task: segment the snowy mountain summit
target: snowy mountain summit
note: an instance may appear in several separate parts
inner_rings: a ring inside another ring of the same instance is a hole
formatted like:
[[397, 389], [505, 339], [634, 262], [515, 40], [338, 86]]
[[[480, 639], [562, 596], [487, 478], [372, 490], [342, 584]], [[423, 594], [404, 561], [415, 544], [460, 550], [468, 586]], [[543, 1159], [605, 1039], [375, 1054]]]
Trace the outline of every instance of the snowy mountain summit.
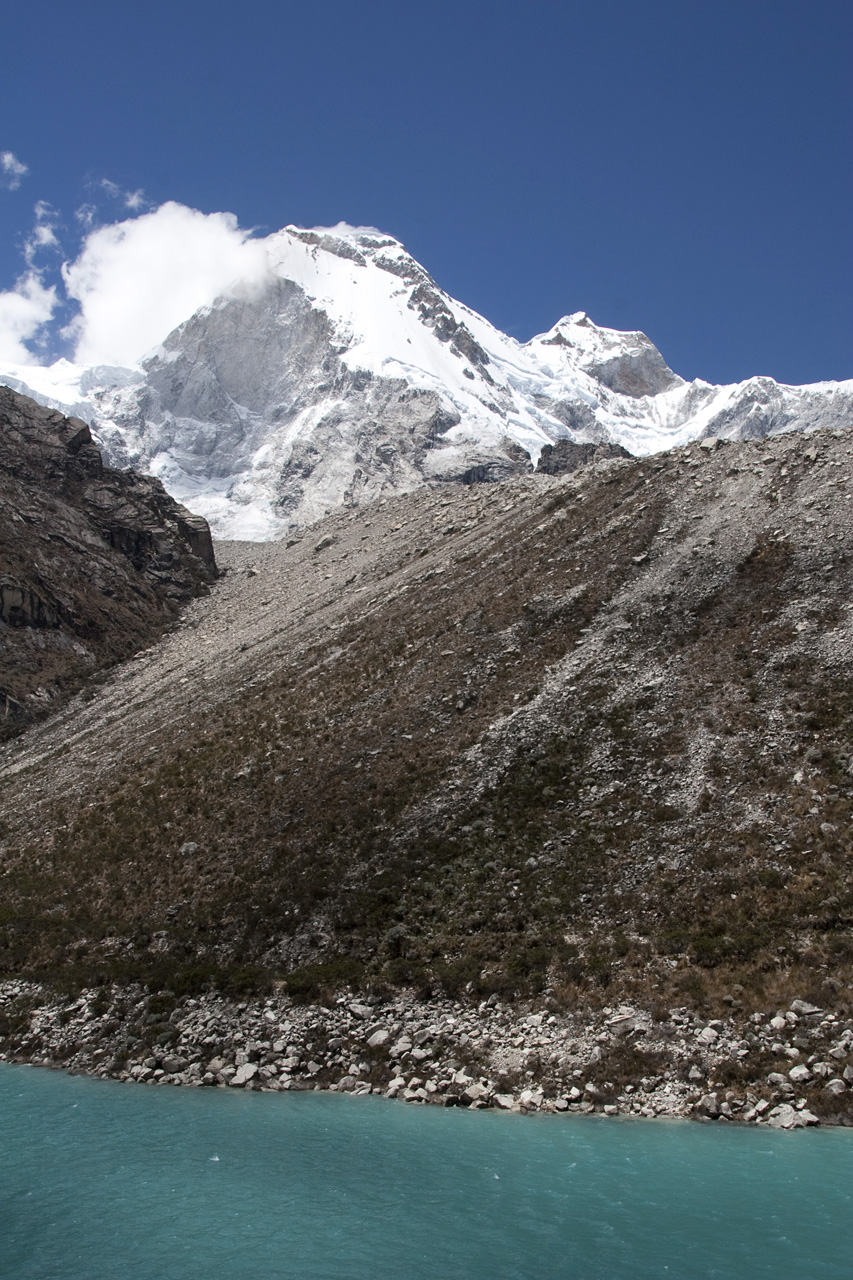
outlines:
[[679, 379], [646, 335], [598, 328], [582, 311], [563, 318], [548, 332], [522, 345], [443, 292], [398, 241], [371, 228], [341, 226], [328, 229], [286, 228], [263, 241], [267, 270], [190, 315], [133, 369], [82, 368], [61, 360], [51, 367], [9, 366], [0, 370], [0, 380], [42, 402], [87, 419], [111, 466], [132, 466], [160, 477], [172, 495], [206, 517], [218, 537], [276, 538], [340, 505], [351, 505], [430, 482], [500, 479], [536, 465], [544, 448], [559, 442], [620, 445], [633, 454], [647, 454], [700, 437], [757, 438], [786, 430], [848, 425], [853, 419], [853, 381], [793, 388], [759, 377], [727, 388]]

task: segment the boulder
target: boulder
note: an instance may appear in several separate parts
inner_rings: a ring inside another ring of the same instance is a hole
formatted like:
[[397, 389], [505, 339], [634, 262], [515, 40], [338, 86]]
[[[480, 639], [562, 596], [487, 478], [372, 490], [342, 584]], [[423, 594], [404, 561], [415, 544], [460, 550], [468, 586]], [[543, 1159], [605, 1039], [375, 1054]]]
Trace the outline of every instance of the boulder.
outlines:
[[168, 1074], [177, 1074], [182, 1072], [188, 1067], [188, 1060], [183, 1057], [175, 1055], [170, 1055], [163, 1058], [162, 1065], [164, 1071]]
[[259, 1070], [257, 1063], [249, 1062], [245, 1062], [237, 1068], [234, 1074], [229, 1081], [230, 1087], [244, 1087], [253, 1081]]
[[489, 1090], [484, 1086], [475, 1082], [468, 1086], [463, 1092], [462, 1097], [470, 1103], [472, 1103], [484, 1100], [489, 1097]]
[[403, 1076], [398, 1076], [391, 1080], [385, 1091], [384, 1096], [387, 1098], [395, 1098], [401, 1089], [405, 1087], [406, 1082]]
[[773, 1108], [768, 1115], [767, 1123], [773, 1128], [790, 1129], [804, 1127], [807, 1122], [795, 1108], [788, 1104], [782, 1104]]
[[817, 1015], [823, 1012], [822, 1008], [800, 999], [796, 999], [791, 1002], [790, 1009], [795, 1013], [801, 1016], [810, 1016]]

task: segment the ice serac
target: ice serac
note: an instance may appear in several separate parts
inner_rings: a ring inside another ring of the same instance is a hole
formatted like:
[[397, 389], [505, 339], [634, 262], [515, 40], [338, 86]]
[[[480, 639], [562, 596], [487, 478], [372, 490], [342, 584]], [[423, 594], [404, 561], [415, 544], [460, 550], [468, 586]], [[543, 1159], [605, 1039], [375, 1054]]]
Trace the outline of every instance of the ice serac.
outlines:
[[825, 383], [794, 389], [760, 377], [728, 388], [680, 379], [647, 336], [597, 327], [582, 311], [564, 318], [549, 331], [522, 345], [443, 292], [397, 240], [373, 229], [340, 226], [329, 229], [286, 228], [264, 240], [268, 268], [265, 281], [241, 284], [189, 317], [134, 369], [80, 369], [62, 361], [48, 369], [19, 367], [0, 372], [14, 388], [89, 420], [110, 464], [152, 471], [179, 500], [205, 514], [218, 536], [273, 539], [338, 507], [442, 481], [495, 481], [538, 465], [549, 469], [573, 463], [595, 445], [643, 455], [700, 437], [756, 438], [786, 430], [848, 425], [853, 417], [853, 383]]

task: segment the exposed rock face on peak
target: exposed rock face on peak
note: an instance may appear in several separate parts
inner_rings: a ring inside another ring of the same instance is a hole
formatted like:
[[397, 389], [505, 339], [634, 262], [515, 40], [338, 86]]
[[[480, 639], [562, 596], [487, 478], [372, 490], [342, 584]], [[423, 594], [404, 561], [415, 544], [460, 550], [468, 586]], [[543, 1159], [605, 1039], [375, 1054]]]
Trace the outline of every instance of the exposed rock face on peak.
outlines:
[[169, 336], [160, 351], [145, 363], [145, 383], [100, 398], [99, 434], [110, 457], [124, 465], [156, 465], [169, 488], [206, 490], [222, 528], [264, 538], [271, 524], [279, 533], [291, 524], [311, 522], [340, 505], [354, 506], [388, 492], [406, 491], [430, 479], [460, 480], [487, 463], [498, 479], [506, 478], [530, 463], [509, 457], [497, 440], [489, 450], [473, 442], [448, 447], [444, 436], [460, 424], [460, 415], [435, 390], [411, 385], [405, 377], [380, 377], [346, 365], [328, 316], [312, 305], [301, 288], [292, 281], [277, 278], [262, 295], [201, 311]]
[[580, 446], [610, 444], [640, 456], [708, 436], [747, 440], [793, 429], [836, 428], [853, 419], [853, 382], [792, 389], [761, 377], [729, 388], [680, 379], [646, 335], [597, 327], [583, 311], [565, 317], [550, 331], [521, 344], [445, 293], [397, 240], [373, 229], [342, 226], [309, 230], [287, 227], [262, 241], [267, 268], [263, 282], [241, 283], [185, 320], [135, 370], [79, 369], [61, 361], [47, 369], [17, 367], [6, 374], [17, 388], [88, 419], [110, 463], [135, 466], [158, 475], [171, 493], [205, 514], [220, 537], [275, 539], [336, 509], [446, 481], [503, 480], [535, 466], [543, 452], [563, 441]]
[[97, 669], [127, 656], [159, 636], [188, 599], [203, 592], [217, 573], [208, 523], [173, 500], [155, 478], [106, 469], [86, 423], [43, 407], [5, 387], [0, 387], [0, 732], [13, 731], [46, 709]]
[[562, 346], [570, 351], [578, 366], [604, 386], [619, 394], [636, 398], [653, 396], [686, 384], [666, 364], [660, 352], [646, 335], [640, 332], [623, 332], [598, 328], [583, 311], [560, 320], [551, 333], [540, 339], [542, 345]]

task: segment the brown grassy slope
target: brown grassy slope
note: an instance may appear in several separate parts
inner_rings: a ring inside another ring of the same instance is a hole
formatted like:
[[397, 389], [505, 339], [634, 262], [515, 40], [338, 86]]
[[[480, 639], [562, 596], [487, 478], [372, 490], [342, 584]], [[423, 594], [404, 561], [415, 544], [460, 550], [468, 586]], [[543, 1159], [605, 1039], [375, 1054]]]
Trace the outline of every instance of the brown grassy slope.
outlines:
[[853, 748], [850, 436], [788, 436], [760, 443], [677, 450], [656, 459], [599, 463], [564, 479], [535, 477], [502, 485], [422, 492], [326, 520], [293, 546], [222, 545], [219, 559], [233, 568], [208, 601], [194, 603], [180, 632], [111, 678], [94, 696], [7, 750], [4, 772], [2, 971], [84, 979], [139, 976], [185, 988], [205, 981], [281, 977], [306, 994], [339, 982], [548, 994], [559, 1000], [761, 1003], [795, 994], [833, 1005], [849, 1004], [853, 953], [850, 821]]

